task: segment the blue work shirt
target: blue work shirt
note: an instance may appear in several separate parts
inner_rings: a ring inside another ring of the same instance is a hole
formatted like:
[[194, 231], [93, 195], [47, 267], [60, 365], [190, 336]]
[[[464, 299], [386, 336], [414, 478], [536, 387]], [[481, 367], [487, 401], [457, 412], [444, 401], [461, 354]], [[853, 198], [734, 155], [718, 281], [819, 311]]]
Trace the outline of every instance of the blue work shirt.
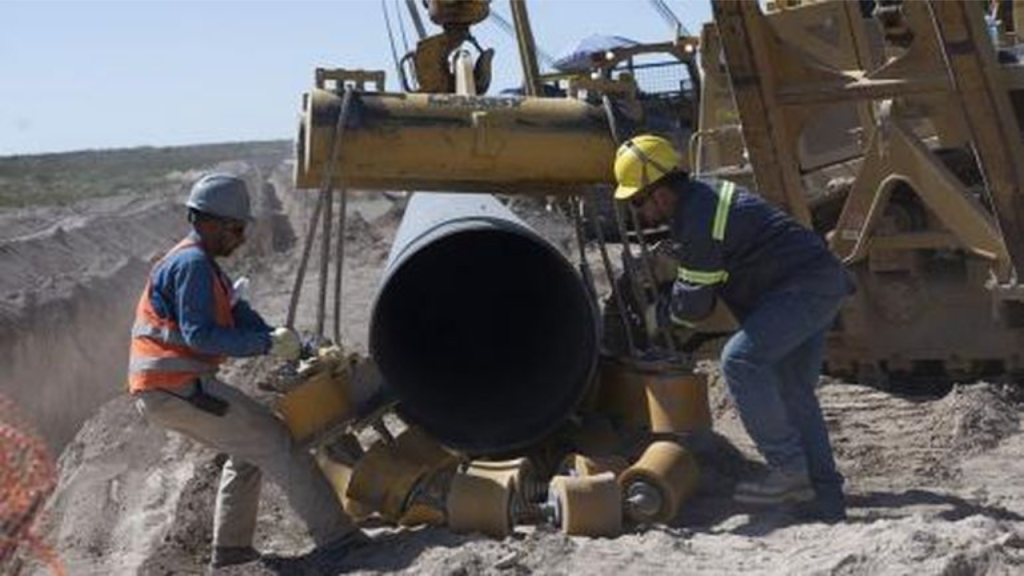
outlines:
[[[189, 347], [206, 354], [240, 357], [261, 355], [269, 350], [271, 343], [269, 334], [272, 329], [244, 300], [237, 301], [232, 308], [235, 327], [222, 327], [217, 324], [213, 290], [215, 274], [219, 274], [229, 289], [232, 285], [230, 278], [222, 271], [213, 258], [209, 257], [199, 246], [195, 245], [176, 252], [159, 263], [150, 274], [151, 287], [150, 298], [154, 311], [162, 317], [174, 320]], [[188, 238], [198, 242], [198, 236], [193, 232]]]
[[760, 197], [730, 183], [688, 179], [679, 191], [671, 231], [674, 247], [679, 262], [679, 275], [672, 287], [670, 314], [675, 323], [692, 324], [706, 317], [713, 308], [716, 297], [720, 296], [741, 322], [767, 294], [784, 290], [815, 294], [841, 296], [853, 293], [853, 284], [847, 272], [817, 233], [801, 225], [780, 209], [769, 204]]

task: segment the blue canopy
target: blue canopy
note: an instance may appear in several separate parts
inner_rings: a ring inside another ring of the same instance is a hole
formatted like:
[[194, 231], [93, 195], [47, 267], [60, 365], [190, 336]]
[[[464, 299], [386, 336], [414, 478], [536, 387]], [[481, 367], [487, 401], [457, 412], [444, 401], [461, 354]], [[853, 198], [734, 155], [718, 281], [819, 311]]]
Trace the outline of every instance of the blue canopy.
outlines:
[[552, 64], [555, 69], [561, 72], [581, 72], [590, 69], [595, 59], [600, 59], [603, 54], [613, 49], [638, 45], [636, 41], [619, 36], [594, 34], [585, 38], [579, 42], [571, 49], [556, 59]]

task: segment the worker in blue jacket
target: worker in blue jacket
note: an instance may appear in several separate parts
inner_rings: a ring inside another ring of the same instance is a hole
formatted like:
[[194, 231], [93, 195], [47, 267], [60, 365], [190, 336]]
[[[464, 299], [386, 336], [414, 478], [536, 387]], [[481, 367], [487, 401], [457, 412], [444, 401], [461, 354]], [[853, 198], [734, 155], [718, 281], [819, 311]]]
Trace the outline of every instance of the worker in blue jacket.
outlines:
[[264, 475], [280, 487], [307, 527], [317, 547], [310, 556], [312, 564], [331, 566], [342, 560], [353, 547], [367, 540], [342, 508], [335, 493], [308, 450], [294, 444], [285, 424], [267, 407], [217, 377], [218, 367], [229, 357], [248, 357], [266, 354], [285, 360], [297, 360], [301, 346], [298, 335], [288, 327], [271, 328], [239, 295], [216, 259], [229, 257], [244, 243], [246, 225], [252, 220], [246, 182], [227, 174], [210, 174], [195, 182], [186, 205], [192, 231], [155, 264], [137, 303], [130, 347], [128, 386], [139, 410], [149, 422], [186, 436], [228, 455], [222, 469], [215, 505], [211, 569], [259, 561], [262, 555], [252, 547]]
[[693, 329], [723, 301], [740, 323], [740, 329], [729, 339], [722, 352], [721, 369], [745, 428], [768, 463], [769, 471], [764, 479], [738, 483], [734, 499], [753, 504], [795, 504], [797, 510], [821, 520], [838, 521], [845, 518], [843, 479], [835, 464], [824, 419], [815, 392], [823, 361], [826, 335], [844, 301], [854, 290], [847, 273], [817, 234], [799, 224], [781, 210], [728, 181], [713, 182], [691, 179], [681, 167], [678, 153], [667, 139], [645, 134], [628, 140], [618, 148], [614, 169], [618, 183], [615, 199], [634, 203], [642, 223], [668, 223], [679, 264], [670, 294], [655, 316], [664, 324]]

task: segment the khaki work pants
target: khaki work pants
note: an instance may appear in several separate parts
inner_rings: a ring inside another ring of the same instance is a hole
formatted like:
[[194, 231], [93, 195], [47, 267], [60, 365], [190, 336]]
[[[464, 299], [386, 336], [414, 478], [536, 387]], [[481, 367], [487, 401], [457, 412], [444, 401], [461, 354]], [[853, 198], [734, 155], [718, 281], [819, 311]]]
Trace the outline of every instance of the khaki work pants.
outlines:
[[316, 545], [330, 543], [354, 530], [354, 525], [340, 506], [337, 496], [309, 453], [294, 447], [288, 429], [269, 409], [237, 389], [211, 377], [204, 377], [201, 382], [205, 392], [229, 403], [228, 411], [221, 417], [197, 408], [183, 398], [194, 390], [194, 385], [173, 393], [158, 390], [136, 393], [136, 407], [149, 422], [180, 433], [228, 455], [222, 470], [215, 508], [213, 546], [218, 547], [243, 547], [252, 545], [263, 473], [283, 490], [291, 506], [305, 522]]

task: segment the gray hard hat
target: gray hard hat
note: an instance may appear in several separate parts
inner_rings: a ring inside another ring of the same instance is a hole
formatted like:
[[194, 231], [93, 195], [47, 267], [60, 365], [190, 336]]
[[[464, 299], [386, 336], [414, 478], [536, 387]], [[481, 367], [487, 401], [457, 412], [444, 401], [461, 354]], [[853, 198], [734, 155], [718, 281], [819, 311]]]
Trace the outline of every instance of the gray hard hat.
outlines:
[[245, 181], [233, 175], [221, 173], [215, 173], [204, 176], [193, 185], [186, 206], [203, 213], [219, 217], [248, 222], [252, 220], [249, 197]]

